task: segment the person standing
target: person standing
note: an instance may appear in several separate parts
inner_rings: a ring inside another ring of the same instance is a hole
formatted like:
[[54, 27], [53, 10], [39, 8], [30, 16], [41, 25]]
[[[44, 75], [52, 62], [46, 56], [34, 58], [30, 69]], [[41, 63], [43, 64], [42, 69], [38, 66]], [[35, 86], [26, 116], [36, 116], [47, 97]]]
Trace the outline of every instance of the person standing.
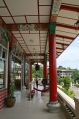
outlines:
[[36, 74], [36, 85], [38, 89], [38, 78]]

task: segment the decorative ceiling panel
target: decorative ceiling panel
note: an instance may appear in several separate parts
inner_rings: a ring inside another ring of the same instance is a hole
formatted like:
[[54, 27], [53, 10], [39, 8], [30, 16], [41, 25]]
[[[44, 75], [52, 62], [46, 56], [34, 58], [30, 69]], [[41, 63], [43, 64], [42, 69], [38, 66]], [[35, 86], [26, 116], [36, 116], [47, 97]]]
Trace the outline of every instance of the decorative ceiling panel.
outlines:
[[19, 34], [14, 34], [15, 37], [21, 37], [21, 35]]
[[40, 51], [36, 51], [36, 52], [35, 51], [31, 51], [31, 53], [35, 53], [40, 53]]
[[40, 56], [33, 56], [33, 58], [37, 60], [40, 59]]
[[39, 34], [22, 34], [23, 37], [27, 45], [39, 45]]
[[40, 31], [40, 33], [48, 34], [47, 33], [48, 31]]
[[2, 18], [5, 22], [7, 24], [13, 24], [14, 22], [12, 18], [10, 17], [2, 17]]
[[29, 31], [20, 31], [21, 34], [29, 33]]
[[5, 6], [3, 0], [0, 0], [0, 6]]
[[12, 31], [13, 34], [19, 33], [19, 31]]
[[38, 16], [27, 16], [27, 22], [30, 23], [38, 23]]
[[32, 53], [32, 51], [35, 52], [40, 51], [40, 47], [36, 46], [28, 46], [28, 47]]
[[49, 16], [40, 16], [40, 23], [49, 23]]
[[15, 21], [15, 23], [26, 23], [25, 17], [13, 17]]
[[24, 43], [24, 44], [26, 43], [22, 40], [18, 40], [19, 43]]
[[47, 34], [40, 34], [41, 39], [42, 38], [46, 38], [47, 36]]
[[23, 38], [17, 38], [18, 41], [23, 41]]
[[7, 8], [0, 8], [0, 16], [10, 16], [9, 12], [8, 12]]
[[28, 50], [27, 46], [22, 48], [26, 51], [28, 51]]
[[39, 5], [51, 5], [52, 0], [39, 0]]
[[39, 33], [39, 31], [30, 31], [30, 33]]
[[49, 6], [40, 6], [39, 9], [39, 15], [49, 15], [50, 17], [50, 11], [51, 7]]
[[[38, 15], [38, 9], [37, 4], [37, 0], [33, 0], [33, 2], [30, 0], [18, 0], [20, 1], [16, 0], [6, 0], [6, 4], [8, 5], [9, 10], [10, 10], [12, 15], [14, 16], [15, 15]], [[17, 10], [17, 8], [18, 8], [18, 9]]]

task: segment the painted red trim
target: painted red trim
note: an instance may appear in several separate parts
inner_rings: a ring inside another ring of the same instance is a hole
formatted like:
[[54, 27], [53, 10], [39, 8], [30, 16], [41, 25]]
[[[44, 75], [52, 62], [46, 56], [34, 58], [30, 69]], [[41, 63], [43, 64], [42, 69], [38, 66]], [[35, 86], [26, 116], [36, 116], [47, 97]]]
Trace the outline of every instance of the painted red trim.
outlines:
[[57, 31], [66, 33], [70, 33], [72, 36], [72, 34], [77, 35], [78, 33], [77, 34], [75, 33], [68, 32], [59, 30], [55, 30]]
[[57, 26], [67, 28], [74, 30], [79, 30], [79, 28], [78, 28], [74, 26], [63, 24], [57, 23]]
[[[56, 42], [56, 45], [62, 45], [63, 43]], [[64, 43], [66, 44], [63, 45], [68, 46], [69, 44]]]
[[52, 6], [50, 5], [38, 5], [41, 6], [45, 6], [43, 7], [48, 6]]
[[79, 12], [79, 7], [71, 6], [63, 5], [62, 4], [60, 9], [66, 10], [70, 11]]
[[56, 46], [56, 50], [65, 50], [65, 48], [57, 48]]
[[68, 19], [75, 20], [79, 20], [77, 19], [67, 17], [59, 16], [57, 18], [59, 17]]
[[26, 14], [25, 17], [26, 23], [28, 23], [27, 20]]
[[74, 37], [70, 37], [61, 35], [56, 34], [56, 37], [65, 38], [70, 40], [74, 40]]

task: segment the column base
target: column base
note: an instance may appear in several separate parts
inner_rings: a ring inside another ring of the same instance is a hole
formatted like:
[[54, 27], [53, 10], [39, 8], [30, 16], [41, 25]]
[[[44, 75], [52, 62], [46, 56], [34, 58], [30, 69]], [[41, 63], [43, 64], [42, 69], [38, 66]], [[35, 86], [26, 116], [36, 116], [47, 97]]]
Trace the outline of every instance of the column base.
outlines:
[[47, 106], [50, 113], [58, 113], [59, 112], [60, 104], [58, 101], [54, 102], [49, 101], [46, 105]]

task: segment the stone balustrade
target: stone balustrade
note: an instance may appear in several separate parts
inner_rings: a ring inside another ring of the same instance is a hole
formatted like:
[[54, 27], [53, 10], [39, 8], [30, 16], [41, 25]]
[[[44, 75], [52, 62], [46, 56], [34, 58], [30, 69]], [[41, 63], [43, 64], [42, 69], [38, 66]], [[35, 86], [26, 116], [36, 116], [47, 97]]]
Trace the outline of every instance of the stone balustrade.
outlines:
[[71, 98], [58, 88], [57, 89], [58, 95], [58, 99], [61, 105], [61, 107], [64, 113], [67, 118], [68, 119], [79, 119], [79, 96], [75, 96], [74, 99], [74, 100]]

